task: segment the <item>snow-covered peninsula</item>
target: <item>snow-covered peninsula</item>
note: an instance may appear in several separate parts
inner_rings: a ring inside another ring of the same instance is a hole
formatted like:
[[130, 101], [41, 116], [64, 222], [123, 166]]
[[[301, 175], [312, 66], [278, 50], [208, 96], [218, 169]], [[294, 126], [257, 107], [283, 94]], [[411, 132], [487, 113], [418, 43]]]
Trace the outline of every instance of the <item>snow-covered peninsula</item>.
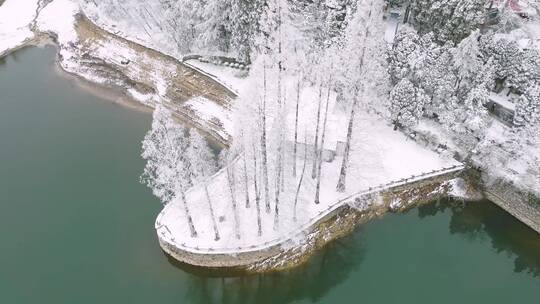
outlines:
[[[147, 162], [141, 179], [165, 205], [154, 223], [161, 247], [180, 262], [209, 267], [239, 267], [256, 271], [283, 269], [302, 263], [311, 253], [365, 221], [391, 211], [396, 212], [445, 196], [476, 198], [483, 193], [531, 227], [540, 230], [540, 204], [536, 203], [540, 190], [540, 94], [540, 24], [535, 16], [539, 5], [532, 1], [527, 5], [490, 5], [485, 1], [449, 1], [446, 9], [436, 9], [435, 1], [354, 0], [313, 1], [181, 1], [6, 0], [0, 6], [0, 57], [27, 45], [54, 43], [58, 49], [58, 65], [66, 72], [88, 82], [121, 91], [124, 96], [154, 110], [153, 124], [143, 143], [142, 156]], [[219, 149], [211, 149], [206, 139], [219, 143]]]

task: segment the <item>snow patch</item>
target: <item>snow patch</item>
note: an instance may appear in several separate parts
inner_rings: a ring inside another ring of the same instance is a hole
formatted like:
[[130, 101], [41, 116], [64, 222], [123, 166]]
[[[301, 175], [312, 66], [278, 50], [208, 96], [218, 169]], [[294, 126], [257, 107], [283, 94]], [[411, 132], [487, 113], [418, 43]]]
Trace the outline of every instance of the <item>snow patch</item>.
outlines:
[[19, 47], [28, 40], [34, 37], [34, 34], [30, 28], [32, 22], [35, 17], [38, 6], [38, 0], [6, 0], [0, 7], [0, 56], [11, 49]]

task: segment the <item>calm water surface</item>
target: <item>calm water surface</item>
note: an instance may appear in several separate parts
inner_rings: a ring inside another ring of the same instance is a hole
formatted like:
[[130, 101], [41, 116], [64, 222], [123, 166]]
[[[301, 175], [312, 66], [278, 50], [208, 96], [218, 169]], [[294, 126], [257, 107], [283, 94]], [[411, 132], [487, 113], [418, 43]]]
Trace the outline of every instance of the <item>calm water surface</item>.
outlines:
[[150, 115], [121, 107], [82, 91], [69, 81], [56, 75], [53, 67], [54, 49], [23, 49], [0, 62], [0, 303], [161, 303], [506, 303], [538, 303], [540, 296], [540, 237], [489, 202], [466, 204], [447, 202], [435, 203], [402, 215], [391, 215], [360, 228], [353, 235], [333, 243], [304, 266], [289, 272], [260, 276], [235, 277], [203, 272], [171, 264], [159, 248], [152, 225], [161, 206], [148, 190], [137, 182], [144, 164], [139, 156], [140, 142], [150, 125]]

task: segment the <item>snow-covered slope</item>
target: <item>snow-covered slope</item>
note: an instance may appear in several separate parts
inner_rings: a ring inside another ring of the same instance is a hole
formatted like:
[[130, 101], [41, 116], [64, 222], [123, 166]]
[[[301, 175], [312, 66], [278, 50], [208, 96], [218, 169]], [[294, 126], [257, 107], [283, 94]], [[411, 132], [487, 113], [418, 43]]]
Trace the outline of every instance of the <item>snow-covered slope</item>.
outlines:
[[34, 37], [34, 35], [30, 28], [32, 22], [36, 15], [36, 12], [38, 8], [38, 0], [6, 0], [0, 7], [0, 56], [9, 50], [20, 46], [30, 39]]

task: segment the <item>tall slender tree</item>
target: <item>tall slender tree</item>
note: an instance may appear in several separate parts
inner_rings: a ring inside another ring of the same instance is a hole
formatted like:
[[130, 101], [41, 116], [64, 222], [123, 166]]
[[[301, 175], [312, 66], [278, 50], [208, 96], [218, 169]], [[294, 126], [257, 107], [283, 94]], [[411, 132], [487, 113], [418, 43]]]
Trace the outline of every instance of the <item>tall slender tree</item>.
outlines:
[[293, 177], [296, 177], [297, 170], [296, 167], [297, 152], [298, 144], [298, 124], [299, 114], [300, 98], [301, 82], [301, 78], [300, 76], [297, 83], [296, 92], [296, 97], [295, 118], [294, 134], [293, 153]]
[[207, 143], [197, 130], [191, 129], [189, 133], [189, 145], [186, 153], [190, 162], [191, 169], [190, 172], [194, 184], [200, 183], [202, 186], [207, 199], [208, 206], [213, 229], [215, 242], [219, 240], [220, 236], [211, 197], [208, 188], [208, 181], [211, 176], [216, 170], [215, 160], [211, 151], [207, 144]]
[[316, 131], [314, 139], [313, 148], [313, 152], [312, 169], [311, 176], [314, 180], [317, 176], [317, 161], [319, 154], [319, 133], [320, 127], [319, 129], [320, 124], [321, 108], [323, 96], [323, 83], [322, 78], [321, 78], [319, 86], [319, 93], [317, 110], [316, 127]]
[[253, 146], [252, 144], [253, 158], [253, 176], [254, 186], [255, 198], [257, 217], [258, 236], [262, 236], [261, 210], [260, 203], [260, 191], [258, 186], [258, 182], [257, 167], [258, 167], [257, 160], [257, 151], [254, 144]]
[[231, 202], [233, 211], [234, 223], [234, 229], [236, 238], [239, 239], [241, 238], [240, 227], [240, 221], [238, 211], [238, 207], [236, 196], [236, 175], [235, 173], [236, 161], [230, 156], [229, 151], [224, 149], [219, 155], [219, 159], [221, 167], [225, 169], [226, 173], [228, 187], [231, 198]]
[[320, 203], [320, 192], [322, 164], [323, 161], [322, 156], [324, 149], [326, 134], [326, 130], [328, 114], [330, 100], [331, 86], [332, 81], [331, 77], [327, 84], [328, 89], [327, 90], [326, 102], [325, 109], [323, 126], [321, 138], [321, 146], [318, 159], [317, 177], [317, 181], [315, 199], [315, 203], [318, 204]]
[[348, 62], [348, 67], [344, 74], [351, 84], [348, 88], [352, 93], [352, 103], [350, 106], [344, 155], [342, 161], [339, 178], [336, 188], [337, 192], [344, 192], [346, 188], [346, 179], [349, 162], [354, 123], [360, 101], [363, 97], [364, 91], [376, 78], [379, 61], [383, 56], [382, 48], [385, 44], [382, 32], [384, 27], [382, 23], [383, 4], [383, 0], [361, 0], [358, 4], [358, 8], [366, 8], [357, 10], [347, 29], [345, 37], [345, 50], [344, 54], [353, 54], [360, 50], [358, 57], [346, 58]]

